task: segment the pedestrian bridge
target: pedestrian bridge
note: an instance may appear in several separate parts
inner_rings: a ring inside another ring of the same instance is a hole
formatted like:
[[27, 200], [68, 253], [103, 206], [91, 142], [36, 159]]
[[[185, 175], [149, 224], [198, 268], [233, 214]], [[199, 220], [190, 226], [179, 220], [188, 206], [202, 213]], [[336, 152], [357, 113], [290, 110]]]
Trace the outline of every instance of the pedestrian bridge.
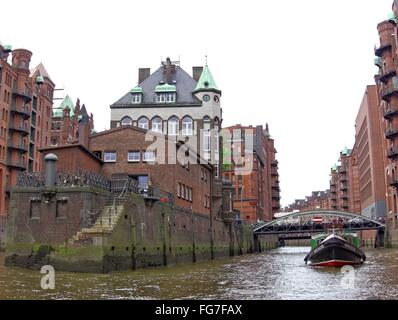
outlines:
[[292, 213], [275, 220], [268, 222], [255, 224], [253, 231], [257, 235], [277, 235], [300, 234], [307, 234], [320, 233], [324, 232], [328, 229], [334, 228], [352, 232], [366, 230], [379, 230], [384, 231], [385, 226], [382, 222], [363, 216], [351, 213], [345, 212], [325, 210], [317, 210], [315, 211], [307, 211]]

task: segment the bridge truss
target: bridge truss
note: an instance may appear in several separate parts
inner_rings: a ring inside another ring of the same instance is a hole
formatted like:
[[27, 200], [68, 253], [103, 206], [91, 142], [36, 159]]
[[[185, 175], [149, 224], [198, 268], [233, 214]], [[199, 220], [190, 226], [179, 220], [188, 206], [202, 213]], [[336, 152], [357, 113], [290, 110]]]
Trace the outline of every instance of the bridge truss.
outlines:
[[316, 211], [309, 211], [293, 213], [272, 221], [264, 223], [260, 223], [254, 226], [254, 233], [258, 235], [265, 234], [297, 234], [304, 233], [309, 234], [325, 232], [328, 229], [341, 229], [345, 231], [380, 230], [385, 230], [385, 225], [379, 221], [363, 216], [346, 212], [334, 211], [318, 210]]

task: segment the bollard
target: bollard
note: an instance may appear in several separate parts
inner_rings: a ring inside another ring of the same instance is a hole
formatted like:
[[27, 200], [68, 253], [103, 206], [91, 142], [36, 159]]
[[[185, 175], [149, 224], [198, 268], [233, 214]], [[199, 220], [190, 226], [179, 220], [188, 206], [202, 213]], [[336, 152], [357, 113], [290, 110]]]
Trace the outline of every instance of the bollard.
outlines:
[[51, 154], [46, 155], [44, 159], [45, 163], [45, 185], [47, 188], [52, 187], [54, 187], [56, 183], [56, 162], [58, 161], [58, 157], [54, 154], [50, 153]]

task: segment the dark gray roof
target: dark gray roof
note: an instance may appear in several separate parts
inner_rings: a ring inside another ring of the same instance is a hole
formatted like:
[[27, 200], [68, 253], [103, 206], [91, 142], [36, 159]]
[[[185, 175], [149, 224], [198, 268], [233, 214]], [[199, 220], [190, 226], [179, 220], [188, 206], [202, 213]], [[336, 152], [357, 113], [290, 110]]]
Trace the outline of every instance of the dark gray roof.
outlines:
[[[176, 66], [176, 71], [172, 73], [170, 85], [175, 85], [177, 90], [177, 99], [175, 104], [168, 104], [169, 106], [188, 105], [200, 105], [202, 104], [200, 100], [196, 98], [192, 92], [195, 90], [197, 83], [189, 74], [180, 67]], [[129, 92], [113, 104], [112, 107], [123, 106], [140, 107], [143, 105], [159, 105], [156, 101], [155, 87], [159, 85], [161, 81], [164, 81], [164, 68], [163, 65], [137, 86], [142, 87], [143, 93], [142, 104], [131, 104], [132, 97], [132, 93]], [[177, 83], [172, 83], [174, 79]]]

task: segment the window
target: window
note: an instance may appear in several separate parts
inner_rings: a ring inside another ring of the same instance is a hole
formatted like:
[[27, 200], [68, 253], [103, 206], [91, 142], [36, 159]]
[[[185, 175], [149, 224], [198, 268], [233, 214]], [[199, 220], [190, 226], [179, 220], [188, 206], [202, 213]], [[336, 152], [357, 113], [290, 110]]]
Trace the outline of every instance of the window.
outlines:
[[214, 171], [215, 169], [214, 174], [216, 179], [220, 178], [219, 177], [219, 165], [217, 164], [214, 165]]
[[122, 118], [121, 123], [121, 125], [132, 125], [132, 119], [130, 117], [126, 116], [127, 117]]
[[145, 151], [144, 154], [143, 161], [150, 162], [156, 161], [155, 160], [155, 152], [153, 151]]
[[211, 144], [210, 137], [211, 139], [210, 124], [210, 119], [209, 117], [205, 117], [203, 120], [203, 143], [204, 159], [209, 160], [210, 158]]
[[174, 103], [176, 100], [176, 94], [174, 93], [160, 93], [158, 94], [157, 95], [157, 100], [155, 100], [159, 103]]
[[173, 117], [169, 119], [168, 124], [168, 134], [171, 135], [178, 135], [179, 127], [179, 122], [178, 118], [174, 117]]
[[189, 188], [189, 201], [193, 202], [192, 201], [193, 188], [192, 190], [192, 188]]
[[108, 152], [105, 152], [104, 155], [104, 162], [116, 162], [116, 152], [112, 151]]
[[181, 185], [181, 198], [184, 199], [185, 199], [185, 186], [183, 185]]
[[193, 133], [193, 122], [192, 118], [188, 117], [184, 117], [182, 121], [182, 134], [185, 135], [192, 135]]
[[162, 119], [160, 117], [156, 117], [152, 119], [152, 131], [160, 133], [162, 133], [163, 129], [162, 124]]
[[149, 124], [149, 122], [147, 118], [145, 117], [143, 117], [139, 119], [138, 123], [138, 127], [143, 129], [148, 130]]
[[142, 99], [142, 97], [141, 93], [135, 93], [137, 94], [133, 94], [132, 97], [131, 103], [133, 104], [137, 104], [141, 103]]
[[128, 162], [140, 162], [140, 151], [131, 151], [129, 152], [128, 153]]
[[177, 186], [177, 196], [180, 197], [181, 197], [181, 185], [178, 181]]

